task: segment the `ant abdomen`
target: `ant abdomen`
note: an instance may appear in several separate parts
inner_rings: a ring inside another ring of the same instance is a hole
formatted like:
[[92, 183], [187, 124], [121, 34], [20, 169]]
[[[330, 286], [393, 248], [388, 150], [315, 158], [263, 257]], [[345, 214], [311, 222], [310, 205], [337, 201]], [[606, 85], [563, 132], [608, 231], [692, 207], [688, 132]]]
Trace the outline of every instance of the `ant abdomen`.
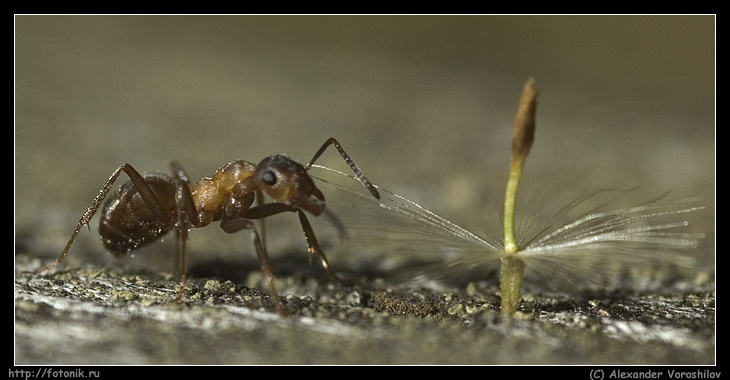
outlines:
[[146, 244], [153, 242], [174, 228], [173, 217], [176, 211], [176, 186], [173, 180], [167, 175], [159, 173], [143, 174], [144, 180], [169, 217], [161, 218], [150, 208], [131, 181], [125, 183], [104, 204], [99, 226], [100, 237], [108, 251], [116, 256], [125, 254]]

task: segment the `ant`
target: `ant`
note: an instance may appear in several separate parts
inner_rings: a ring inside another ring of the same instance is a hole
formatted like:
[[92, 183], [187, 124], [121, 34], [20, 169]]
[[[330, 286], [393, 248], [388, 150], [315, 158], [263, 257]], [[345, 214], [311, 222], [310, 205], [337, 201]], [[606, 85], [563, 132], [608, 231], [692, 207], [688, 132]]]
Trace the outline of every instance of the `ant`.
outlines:
[[[284, 155], [273, 155], [265, 158], [257, 165], [241, 160], [231, 162], [222, 166], [210, 177], [202, 178], [191, 184], [181, 166], [175, 162], [170, 163], [170, 175], [155, 173], [140, 175], [129, 163], [122, 164], [111, 175], [80, 219], [65, 248], [57, 259], [35, 273], [46, 271], [60, 263], [67, 254], [81, 228], [89, 225], [90, 220], [99, 208], [122, 171], [131, 179], [124, 184], [104, 203], [98, 232], [106, 248], [113, 256], [118, 257], [156, 240], [174, 228], [176, 233], [182, 285], [176, 301], [182, 300], [186, 279], [185, 246], [190, 228], [204, 227], [215, 221], [220, 221], [221, 228], [229, 234], [244, 230], [251, 231], [254, 248], [260, 263], [260, 269], [269, 288], [277, 312], [283, 316], [287, 313], [275, 289], [272, 266], [253, 221], [284, 212], [297, 212], [308, 246], [308, 254], [316, 253], [321, 259], [322, 265], [330, 276], [338, 281], [343, 282], [331, 269], [304, 211], [319, 217], [325, 210], [325, 198], [307, 172], [324, 151], [331, 145], [335, 147], [358, 179], [376, 199], [381, 199], [377, 189], [355, 164], [335, 138], [329, 138], [305, 167]], [[263, 193], [267, 194], [275, 202], [263, 203]], [[328, 214], [336, 225], [340, 222], [332, 214]], [[258, 205], [252, 207], [255, 199]]]

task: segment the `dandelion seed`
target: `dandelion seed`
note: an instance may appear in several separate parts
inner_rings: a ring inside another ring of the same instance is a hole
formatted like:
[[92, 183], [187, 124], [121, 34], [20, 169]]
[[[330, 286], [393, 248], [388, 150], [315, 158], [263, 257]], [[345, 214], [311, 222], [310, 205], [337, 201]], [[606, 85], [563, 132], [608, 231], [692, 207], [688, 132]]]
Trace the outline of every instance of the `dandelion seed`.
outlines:
[[[343, 195], [348, 217], [343, 221], [353, 242], [366, 251], [383, 253], [384, 266], [394, 272], [415, 258], [422, 263], [424, 269], [412, 281], [456, 273], [463, 276], [468, 270], [501, 263], [500, 274], [501, 312], [512, 315], [518, 309], [523, 278], [526, 272], [568, 281], [575, 275], [591, 278], [611, 272], [615, 264], [646, 264], [654, 260], [667, 261], [667, 250], [693, 248], [704, 235], [683, 232], [689, 222], [679, 219], [682, 215], [704, 209], [697, 197], [668, 202], [666, 195], [638, 205], [613, 209], [595, 206], [601, 196], [628, 193], [627, 189], [599, 191], [577, 198], [561, 209], [535, 232], [518, 234], [515, 229], [516, 199], [524, 165], [534, 139], [537, 87], [532, 79], [524, 87], [513, 130], [510, 174], [505, 192], [503, 241], [477, 235], [401, 196], [375, 185], [382, 197], [377, 200], [365, 193], [354, 176], [314, 164], [312, 176], [340, 191], [327, 193]], [[328, 203], [334, 206], [337, 202], [329, 198]], [[559, 222], [570, 217], [574, 218], [564, 223]]]
[[[360, 184], [352, 175], [314, 164], [311, 175], [321, 182], [320, 187], [328, 187], [328, 203], [335, 211], [347, 211], [337, 215], [346, 226], [348, 234], [346, 249], [351, 266], [378, 261], [380, 270], [387, 274], [390, 281], [413, 285], [429, 283], [439, 279], [463, 279], [474, 273], [483, 277], [491, 270], [495, 270], [506, 256], [503, 243], [493, 237], [476, 234], [402, 196], [375, 185], [381, 195], [381, 200], [376, 200], [360, 189]], [[669, 250], [693, 248], [704, 235], [682, 232], [689, 222], [677, 218], [704, 209], [697, 197], [668, 202], [665, 196], [633, 207], [597, 209], [592, 205], [605, 202], [597, 197], [598, 193], [577, 199], [534, 232], [523, 232], [522, 249], [512, 256], [522, 260], [525, 279], [538, 280], [541, 286], [571, 287], [576, 278], [598, 283], [605, 278], [613, 278], [620, 268], [616, 264], [633, 265], [665, 262], [672, 257], [678, 265], [690, 265], [691, 261], [681, 256], [670, 255]], [[629, 197], [634, 193], [630, 190], [615, 190], [617, 194]], [[618, 195], [600, 193], [611, 199], [620, 200]], [[569, 220], [562, 224], [559, 220]]]

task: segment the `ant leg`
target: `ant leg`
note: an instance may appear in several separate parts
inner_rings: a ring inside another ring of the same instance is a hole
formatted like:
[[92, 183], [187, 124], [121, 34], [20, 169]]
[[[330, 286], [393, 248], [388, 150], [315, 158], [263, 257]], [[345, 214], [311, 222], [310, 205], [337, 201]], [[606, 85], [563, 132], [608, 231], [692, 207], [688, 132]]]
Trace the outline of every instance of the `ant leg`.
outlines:
[[308, 164], [306, 165], [305, 170], [308, 170], [327, 148], [328, 147], [333, 144], [340, 154], [341, 156], [354, 173], [356, 178], [363, 184], [376, 199], [380, 199], [379, 193], [372, 183], [361, 171], [335, 138], [329, 138], [315, 154]]
[[197, 213], [190, 189], [187, 175], [178, 162], [171, 162], [170, 167], [176, 186], [177, 219], [175, 223], [177, 243], [178, 258], [177, 263], [181, 279], [181, 283], [178, 295], [175, 301], [180, 302], [184, 295], [184, 291], [187, 280], [186, 247], [188, 236], [189, 228], [202, 226]]
[[322, 264], [329, 276], [341, 283], [346, 283], [342, 279], [333, 272], [324, 253], [320, 248], [312, 227], [303, 211], [299, 209], [297, 209], [300, 221], [308, 246], [308, 250], [309, 254], [315, 253], [320, 256]]
[[[265, 218], [259, 218], [259, 229], [261, 232], [261, 237], [262, 245], [266, 248], [266, 233]], [[257, 187], [255, 191], [256, 202], [256, 206], [262, 206], [264, 203], [263, 193], [261, 189]]]
[[176, 161], [172, 161], [169, 165], [171, 172], [180, 180], [186, 183], [190, 183], [187, 175], [185, 171], [180, 164]]
[[[183, 248], [181, 241], [181, 235], [180, 231], [176, 229], [175, 232], [175, 252], [177, 253], [175, 259], [175, 265], [174, 267], [176, 272], [173, 274], [177, 275], [178, 271], [182, 272], [181, 268], [183, 267], [181, 253]], [[175, 301], [181, 300], [180, 294], [183, 291], [179, 291], [178, 296]], [[184, 286], [181, 286], [181, 289], [184, 289]], [[181, 278], [182, 280], [182, 275]]]
[[[287, 211], [297, 211], [299, 216], [300, 221], [308, 246], [308, 254], [316, 253], [320, 258], [323, 266], [330, 277], [342, 283], [346, 282], [335, 274], [332, 270], [324, 253], [320, 248], [313, 230], [306, 216], [302, 210], [293, 206], [281, 203], [270, 203], [252, 208], [243, 213], [242, 217], [249, 219], [258, 219], [263, 218]], [[344, 228], [338, 218], [333, 214], [327, 214], [332, 223], [337, 227], [341, 237], [345, 235]]]
[[37, 274], [49, 270], [58, 264], [64, 259], [78, 234], [83, 226], [89, 226], [90, 221], [102, 203], [118, 177], [122, 171], [126, 173], [147, 205], [153, 213], [163, 221], [169, 221], [169, 216], [156, 198], [144, 179], [131, 165], [125, 163], [121, 165], [116, 169], [105, 183], [102, 188], [81, 217], [75, 229], [63, 251], [55, 261], [35, 272]]
[[269, 203], [250, 208], [241, 213], [240, 217], [248, 219], [261, 219], [266, 217], [271, 216], [284, 212], [292, 212], [298, 209], [294, 206], [277, 202]]
[[338, 235], [341, 240], [344, 240], [348, 238], [348, 233], [346, 228], [344, 224], [336, 214], [329, 209], [324, 209], [322, 215], [336, 228]]
[[188, 230], [185, 228], [176, 230], [177, 240], [178, 238], [179, 245], [178, 249], [179, 257], [178, 261], [181, 279], [180, 289], [179, 287], [178, 295], [175, 300], [177, 303], [182, 301], [187, 280], [186, 257], [186, 242], [188, 239]]
[[228, 233], [234, 233], [246, 228], [252, 232], [252, 239], [260, 264], [260, 269], [270, 291], [271, 296], [273, 300], [275, 308], [280, 315], [285, 316], [288, 314], [281, 301], [275, 288], [272, 266], [267, 254], [263, 246], [259, 235], [256, 230], [253, 222], [246, 219], [233, 219], [229, 220], [223, 220], [220, 225], [223, 230]]

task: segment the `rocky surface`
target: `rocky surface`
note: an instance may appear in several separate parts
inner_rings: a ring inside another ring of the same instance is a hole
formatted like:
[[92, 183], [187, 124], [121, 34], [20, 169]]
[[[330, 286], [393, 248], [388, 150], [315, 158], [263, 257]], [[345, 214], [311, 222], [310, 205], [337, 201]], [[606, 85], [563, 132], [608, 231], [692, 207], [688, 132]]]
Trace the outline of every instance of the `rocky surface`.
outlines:
[[[243, 284], [219, 278], [193, 278], [188, 282], [183, 302], [175, 302], [178, 284], [170, 275], [125, 273], [96, 267], [76, 267], [41, 275], [17, 274], [15, 285], [16, 364], [595, 364], [715, 364], [715, 297], [711, 282], [696, 283], [688, 290], [673, 289], [663, 294], [649, 293], [595, 292], [574, 295], [556, 294], [525, 294], [518, 313], [509, 317], [499, 313], [499, 298], [495, 288], [471, 282], [463, 291], [444, 292], [422, 289], [407, 291], [359, 285], [345, 286], [327, 280], [297, 276], [276, 277], [289, 317], [277, 316], [267, 293]], [[38, 262], [23, 255], [16, 257], [18, 270], [38, 268]], [[259, 274], [253, 270], [247, 282], [256, 286]]]

